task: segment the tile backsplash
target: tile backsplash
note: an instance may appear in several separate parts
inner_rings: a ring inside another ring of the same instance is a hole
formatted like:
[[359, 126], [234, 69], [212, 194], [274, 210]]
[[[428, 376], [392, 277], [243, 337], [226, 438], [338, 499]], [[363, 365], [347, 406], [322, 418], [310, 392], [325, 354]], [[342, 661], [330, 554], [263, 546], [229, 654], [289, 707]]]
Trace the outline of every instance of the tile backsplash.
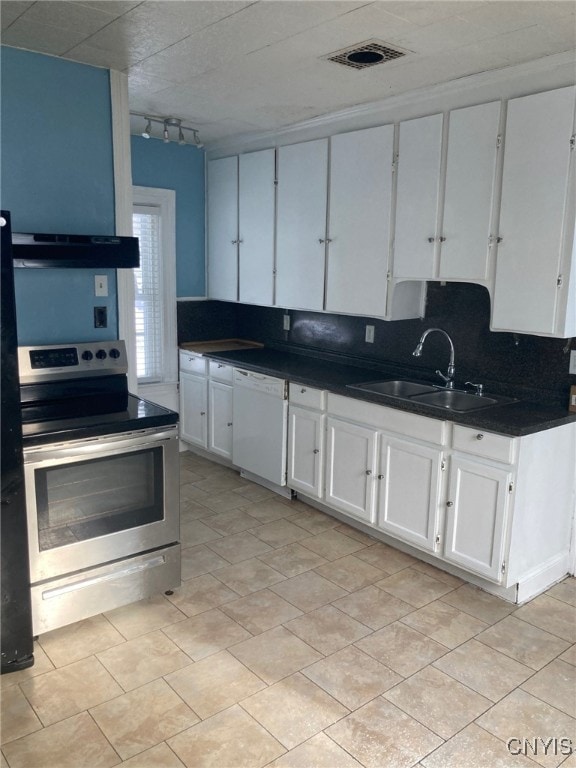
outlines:
[[[390, 322], [371, 318], [246, 305], [216, 301], [178, 302], [178, 340], [184, 341], [239, 337], [256, 340], [270, 346], [289, 347], [303, 352], [344, 356], [347, 362], [376, 367], [383, 363], [394, 363], [421, 377], [436, 379], [435, 370], [446, 371], [449, 358], [449, 342], [439, 334], [429, 335], [420, 359], [413, 357], [412, 353], [423, 331], [430, 327], [440, 327], [449, 333], [455, 346], [456, 386], [468, 381], [483, 383], [488, 390], [503, 386], [523, 396], [527, 394], [560, 406], [567, 405], [570, 385], [576, 383], [576, 377], [568, 374], [570, 349], [576, 349], [576, 339], [551, 339], [523, 334], [497, 333], [489, 331], [490, 301], [488, 291], [481, 286], [461, 283], [429, 283], [425, 318]], [[374, 343], [365, 343], [366, 324], [374, 325]], [[287, 313], [290, 317], [290, 331], [283, 330], [283, 317]]]

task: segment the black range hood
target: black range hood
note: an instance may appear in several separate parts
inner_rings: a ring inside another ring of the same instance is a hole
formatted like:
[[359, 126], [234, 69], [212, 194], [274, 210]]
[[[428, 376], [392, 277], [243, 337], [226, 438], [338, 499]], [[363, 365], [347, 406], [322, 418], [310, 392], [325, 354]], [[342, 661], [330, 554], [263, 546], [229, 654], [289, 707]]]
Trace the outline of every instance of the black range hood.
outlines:
[[12, 245], [14, 266], [22, 268], [133, 268], [139, 266], [139, 242], [137, 237], [90, 235], [12, 233]]

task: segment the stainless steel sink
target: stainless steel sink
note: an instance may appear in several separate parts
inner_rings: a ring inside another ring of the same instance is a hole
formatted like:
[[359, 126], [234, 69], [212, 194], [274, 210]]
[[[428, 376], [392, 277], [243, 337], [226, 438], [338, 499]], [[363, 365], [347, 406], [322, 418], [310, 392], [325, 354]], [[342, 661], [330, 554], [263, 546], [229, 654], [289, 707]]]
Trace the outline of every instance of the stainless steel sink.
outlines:
[[462, 412], [479, 409], [498, 404], [501, 400], [487, 396], [453, 390], [440, 390], [432, 393], [417, 395], [411, 398], [415, 402], [421, 403], [442, 408], [453, 411]]
[[451, 389], [445, 389], [434, 386], [406, 380], [387, 380], [347, 385], [348, 388], [374, 394], [383, 395], [456, 412], [465, 412], [507, 403], [514, 402], [514, 398], [490, 395], [481, 395], [474, 393]]
[[352, 385], [348, 385], [349, 388], [356, 389], [376, 394], [380, 394], [403, 399], [409, 399], [416, 395], [421, 395], [427, 393], [434, 393], [438, 390], [434, 386], [403, 380], [393, 380], [389, 381], [383, 381], [369, 382]]

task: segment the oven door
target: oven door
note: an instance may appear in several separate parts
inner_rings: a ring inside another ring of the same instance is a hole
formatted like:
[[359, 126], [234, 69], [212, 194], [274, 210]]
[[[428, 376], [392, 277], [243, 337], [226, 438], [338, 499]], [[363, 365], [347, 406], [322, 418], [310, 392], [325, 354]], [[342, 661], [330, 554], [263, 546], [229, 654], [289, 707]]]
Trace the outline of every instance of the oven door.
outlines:
[[89, 568], [179, 541], [179, 464], [177, 427], [170, 427], [114, 435], [31, 448], [24, 450], [31, 580], [35, 583]]

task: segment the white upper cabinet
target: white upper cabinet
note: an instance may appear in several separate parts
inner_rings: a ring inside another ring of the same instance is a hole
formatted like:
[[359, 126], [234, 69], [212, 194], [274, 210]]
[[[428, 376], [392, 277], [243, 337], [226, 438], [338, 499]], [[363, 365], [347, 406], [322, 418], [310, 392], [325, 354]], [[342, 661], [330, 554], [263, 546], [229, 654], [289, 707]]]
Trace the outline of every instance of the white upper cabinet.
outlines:
[[444, 152], [442, 142], [443, 118], [440, 114], [400, 123], [395, 249], [393, 274], [395, 278], [484, 281], [490, 278], [490, 250], [495, 240], [491, 231], [493, 216], [495, 184], [499, 146], [500, 101], [451, 111], [446, 118]]
[[326, 252], [326, 227], [328, 160], [328, 139], [323, 139], [278, 148], [277, 229], [276, 276], [276, 304], [283, 307], [322, 311], [324, 304], [324, 283]]
[[500, 141], [498, 137], [501, 106], [499, 101], [452, 111], [449, 116], [443, 221], [440, 236], [439, 278], [481, 281], [489, 278], [489, 254], [495, 240], [495, 233], [491, 232], [497, 163]]
[[209, 161], [207, 169], [207, 233], [208, 255], [208, 294], [211, 299], [234, 301], [238, 300], [238, 158], [235, 156]]
[[376, 317], [385, 315], [390, 238], [390, 216], [392, 196], [392, 173], [394, 134], [394, 126], [389, 125], [337, 135], [331, 138], [328, 236], [329, 240], [326, 282], [326, 311], [365, 315]]
[[240, 302], [268, 305], [272, 305], [274, 292], [274, 247], [275, 225], [275, 149], [270, 149], [239, 156], [239, 197], [238, 201], [239, 219], [239, 298]]
[[400, 123], [399, 142], [397, 198], [393, 276], [399, 278], [425, 279], [434, 277], [439, 213], [439, 200], [442, 145], [443, 115], [437, 114]]
[[576, 335], [576, 263], [574, 256], [575, 191], [574, 124], [576, 87], [571, 86], [508, 101], [499, 234], [502, 240], [498, 247], [491, 328], [495, 329], [564, 337]]

